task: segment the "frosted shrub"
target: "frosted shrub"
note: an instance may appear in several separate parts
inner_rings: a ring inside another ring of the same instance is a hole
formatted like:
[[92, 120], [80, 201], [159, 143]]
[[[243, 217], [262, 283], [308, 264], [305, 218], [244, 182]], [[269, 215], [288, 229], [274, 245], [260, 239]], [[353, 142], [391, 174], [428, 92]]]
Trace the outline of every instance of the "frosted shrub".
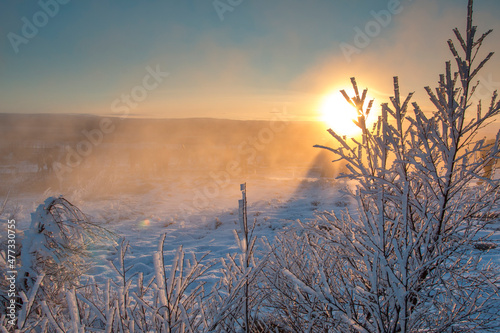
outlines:
[[265, 302], [265, 308], [270, 311], [269, 321], [276, 326], [292, 332], [321, 332], [330, 331], [339, 327], [339, 321], [337, 317], [333, 316], [328, 306], [328, 302], [322, 293], [318, 294], [308, 286], [318, 286], [328, 276], [336, 274], [336, 269], [343, 264], [336, 256], [328, 256], [331, 242], [325, 242], [325, 237], [318, 237], [311, 233], [304, 233], [303, 226], [295, 230], [290, 230], [282, 234], [273, 244], [269, 244], [270, 254], [264, 269], [264, 281], [262, 291], [266, 293]]
[[250, 229], [246, 223], [242, 228], [241, 236], [234, 230], [236, 241], [242, 253], [227, 254], [226, 258], [220, 258], [222, 276], [212, 289], [207, 301], [206, 312], [210, 324], [208, 327], [210, 332], [256, 332], [268, 330], [268, 320], [261, 316], [261, 308], [266, 294], [259, 287], [259, 282], [263, 277], [261, 273], [266, 262], [265, 258], [259, 259], [255, 257], [255, 250], [256, 238], [253, 233], [256, 223], [255, 221]]
[[[76, 299], [76, 292], [75, 287], [81, 287], [80, 279], [90, 263], [89, 258], [89, 246], [98, 242], [113, 243], [113, 235], [107, 230], [94, 223], [76, 207], [62, 197], [50, 197], [32, 213], [31, 227], [25, 231], [20, 250], [20, 261], [21, 265], [18, 270], [17, 287], [18, 294], [16, 307], [18, 315], [17, 328], [21, 332], [26, 332], [34, 330], [38, 332], [57, 332], [82, 331], [84, 326], [78, 324], [84, 320], [80, 315], [79, 308]], [[3, 331], [14, 328], [2, 318], [0, 328]]]
[[163, 247], [165, 238], [165, 234], [160, 242], [159, 249], [154, 255], [154, 264], [156, 273], [155, 282], [153, 286], [154, 303], [152, 315], [154, 326], [156, 332], [195, 332], [205, 325], [207, 318], [203, 315], [204, 307], [202, 300], [204, 297], [204, 283], [199, 280], [212, 265], [206, 265], [201, 262], [206, 256], [206, 254], [198, 258], [193, 254], [191, 259], [185, 259], [185, 254], [181, 247], [178, 248], [169, 273], [165, 272], [165, 267], [163, 259]]
[[323, 147], [348, 163], [349, 173], [342, 175], [357, 182], [357, 188], [352, 194], [357, 201], [358, 210], [337, 215], [332, 212], [322, 216], [321, 228], [311, 224], [304, 226], [303, 235], [288, 236], [274, 256], [276, 277], [270, 285], [275, 294], [273, 304], [277, 306], [282, 320], [292, 327], [300, 326], [300, 330], [323, 331], [320, 322], [339, 332], [414, 332], [418, 331], [447, 332], [472, 332], [498, 329], [500, 312], [498, 291], [499, 275], [498, 268], [487, 262], [481, 262], [481, 253], [474, 245], [483, 240], [481, 236], [491, 223], [498, 221], [499, 180], [494, 177], [494, 170], [488, 171], [489, 177], [485, 177], [485, 168], [492, 168], [499, 153], [500, 132], [489, 146], [484, 138], [478, 138], [478, 132], [500, 114], [500, 105], [495, 92], [484, 108], [481, 102], [473, 108], [471, 103], [476, 85], [472, 82], [478, 72], [491, 57], [491, 52], [475, 67], [476, 55], [489, 31], [476, 38], [476, 27], [472, 25], [472, 1], [469, 1], [466, 36], [454, 29], [462, 54], [460, 55], [451, 39], [448, 43], [457, 64], [457, 73], [448, 61], [435, 89], [425, 88], [435, 109], [431, 115], [426, 115], [416, 103], [411, 103], [412, 93], [401, 99], [398, 79], [394, 77], [394, 97], [384, 104], [378, 122], [369, 130], [365, 122], [374, 101], [365, 106], [367, 89], [360, 94], [356, 82], [352, 79], [354, 98], [342, 91], [347, 101], [358, 110], [357, 124], [363, 131], [361, 140], [348, 140], [329, 129], [339, 148]]
[[[255, 286], [263, 263], [256, 263], [254, 256], [255, 238], [248, 229], [244, 238], [235, 237], [242, 253], [230, 255], [220, 261], [222, 265], [222, 276], [207, 295], [205, 291], [205, 278], [207, 272], [216, 262], [203, 262], [208, 253], [199, 257], [187, 256], [180, 246], [169, 266], [164, 261], [164, 248], [165, 234], [161, 237], [157, 251], [152, 254], [155, 274], [146, 281], [142, 273], [129, 273], [134, 266], [126, 262], [130, 246], [125, 239], [118, 245], [116, 258], [110, 262], [117, 274], [117, 279], [109, 280], [103, 285], [99, 285], [91, 278], [81, 282], [81, 276], [87, 267], [86, 252], [89, 245], [103, 235], [99, 227], [89, 222], [88, 218], [76, 207], [63, 198], [50, 197], [32, 215], [32, 223], [23, 241], [21, 274], [24, 278], [21, 283], [17, 327], [20, 332], [85, 332], [89, 331], [106, 332], [219, 332], [261, 329], [267, 326], [264, 322], [260, 322], [256, 314], [262, 299], [260, 290]], [[0, 331], [11, 329], [4, 315], [0, 322]]]
[[62, 197], [50, 197], [32, 213], [32, 220], [30, 228], [25, 233], [21, 255], [22, 266], [19, 273], [22, 283], [21, 287], [27, 291], [36, 276], [43, 273], [45, 277], [44, 290], [48, 293], [56, 293], [63, 289], [79, 285], [80, 276], [88, 269], [88, 247], [93, 244], [107, 240], [113, 242], [111, 233], [93, 222], [75, 206]]

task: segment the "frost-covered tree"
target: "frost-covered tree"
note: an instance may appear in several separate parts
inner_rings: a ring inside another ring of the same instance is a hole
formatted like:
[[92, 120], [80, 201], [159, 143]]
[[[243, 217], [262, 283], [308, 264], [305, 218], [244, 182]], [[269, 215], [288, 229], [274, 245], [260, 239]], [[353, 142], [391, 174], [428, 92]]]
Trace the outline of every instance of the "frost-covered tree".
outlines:
[[26, 232], [22, 243], [21, 258], [21, 267], [19, 271], [21, 290], [28, 290], [39, 275], [44, 274], [45, 278], [42, 284], [45, 296], [55, 296], [62, 291], [79, 285], [81, 275], [89, 268], [89, 246], [97, 243], [106, 241], [114, 243], [113, 236], [111, 232], [93, 222], [75, 206], [62, 197], [49, 197], [32, 214], [32, 219], [30, 227]]
[[241, 254], [227, 254], [226, 258], [221, 258], [220, 262], [222, 266], [221, 272], [222, 276], [219, 280], [213, 287], [207, 301], [206, 315], [210, 318], [208, 327], [210, 332], [256, 332], [268, 330], [269, 321], [261, 312], [262, 304], [264, 300], [264, 293], [259, 287], [259, 282], [262, 277], [261, 270], [265, 264], [265, 260], [260, 260], [254, 256], [256, 237], [250, 236], [248, 244], [245, 238], [241, 238], [235, 230], [235, 237], [242, 252]]
[[111, 232], [95, 223], [75, 206], [62, 197], [49, 197], [36, 210], [31, 216], [32, 220], [30, 228], [25, 231], [20, 250], [20, 267], [18, 268], [16, 302], [17, 320], [14, 326], [3, 315], [0, 321], [0, 332], [6, 332], [15, 328], [20, 332], [29, 332], [33, 331], [42, 332], [84, 332], [82, 322], [87, 321], [88, 317], [95, 317], [89, 309], [82, 309], [76, 300], [77, 295], [76, 288], [82, 288], [80, 278], [90, 264], [90, 248], [93, 244], [114, 243], [114, 236]]
[[260, 313], [265, 294], [259, 287], [259, 280], [262, 276], [261, 272], [266, 260], [262, 258], [256, 258], [255, 253], [257, 239], [254, 235], [257, 220], [255, 219], [252, 225], [248, 226], [246, 192], [246, 184], [241, 184], [242, 198], [239, 202], [239, 210], [240, 232], [234, 231], [235, 239], [241, 251], [241, 254], [227, 254], [226, 258], [221, 258], [222, 270], [221, 268], [222, 277], [213, 287], [207, 302], [206, 315], [210, 318], [208, 327], [210, 332], [256, 332], [269, 330], [269, 320]]
[[[290, 236], [287, 246], [274, 257], [275, 264], [283, 267], [277, 274], [288, 281], [271, 287], [283, 303], [280, 308], [283, 317], [293, 318], [293, 311], [303, 315], [302, 328], [312, 327], [314, 332], [322, 330], [316, 322], [330, 322], [329, 328], [342, 332], [409, 332], [422, 331], [443, 332], [474, 332], [479, 330], [498, 329], [500, 312], [498, 286], [500, 282], [498, 268], [481, 260], [481, 243], [487, 235], [488, 226], [498, 221], [499, 196], [499, 180], [494, 175], [494, 159], [498, 158], [500, 133], [490, 145], [479, 135], [480, 131], [500, 114], [500, 105], [496, 91], [484, 107], [482, 103], [471, 105], [476, 87], [475, 76], [494, 53], [490, 53], [476, 65], [478, 51], [491, 30], [476, 38], [477, 28], [472, 25], [472, 0], [469, 0], [465, 35], [454, 29], [460, 53], [451, 39], [448, 43], [458, 69], [452, 72], [452, 63], [448, 61], [435, 89], [425, 88], [435, 108], [431, 114], [423, 111], [417, 103], [411, 103], [412, 92], [405, 98], [401, 97], [398, 79], [394, 77], [394, 97], [381, 106], [381, 115], [373, 128], [367, 128], [366, 120], [374, 101], [366, 103], [367, 89], [360, 94], [355, 80], [351, 78], [354, 94], [352, 98], [343, 90], [344, 97], [358, 112], [357, 124], [362, 130], [362, 140], [348, 140], [329, 129], [339, 148], [319, 147], [329, 150], [339, 158], [348, 162], [349, 173], [342, 176], [354, 180], [358, 187], [352, 193], [357, 202], [357, 212], [346, 211], [342, 214], [327, 213], [322, 218], [321, 227], [308, 225], [302, 234]], [[292, 243], [307, 246], [307, 259], [291, 265], [287, 258], [299, 258], [305, 256], [289, 248]]]

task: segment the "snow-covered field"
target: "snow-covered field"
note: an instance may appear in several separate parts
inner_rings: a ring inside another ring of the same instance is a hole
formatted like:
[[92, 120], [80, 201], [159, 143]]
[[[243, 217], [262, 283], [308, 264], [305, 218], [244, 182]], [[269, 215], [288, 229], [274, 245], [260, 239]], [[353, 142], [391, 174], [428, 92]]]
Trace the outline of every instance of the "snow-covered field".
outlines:
[[[240, 183], [247, 182], [248, 218], [250, 222], [256, 221], [255, 235], [259, 238], [265, 237], [272, 242], [279, 232], [291, 226], [297, 225], [297, 220], [304, 222], [315, 221], [318, 215], [326, 211], [356, 210], [355, 202], [345, 191], [348, 186], [355, 186], [345, 180], [321, 178], [306, 178], [298, 171], [287, 173], [285, 177], [251, 175], [232, 180], [220, 186], [214, 186], [215, 182], [201, 174], [184, 174], [180, 177], [137, 179], [126, 179], [116, 183], [113, 195], [94, 196], [92, 191], [99, 183], [100, 177], [88, 182], [93, 185], [63, 194], [49, 187], [43, 194], [18, 195], [8, 198], [7, 208], [16, 212], [18, 228], [25, 231], [31, 223], [31, 214], [46, 197], [61, 195], [78, 207], [94, 221], [114, 233], [118, 242], [122, 239], [129, 241], [132, 250], [127, 256], [128, 264], [134, 266], [129, 273], [143, 272], [145, 276], [154, 274], [152, 254], [157, 251], [160, 238], [165, 233], [165, 262], [170, 263], [178, 247], [182, 246], [185, 252], [199, 255], [209, 252], [207, 259], [216, 259], [239, 251], [234, 235], [234, 230], [240, 231], [238, 219], [238, 201], [241, 197]], [[109, 261], [116, 258], [115, 247], [111, 246], [95, 248], [92, 252], [93, 265], [87, 274], [102, 283], [107, 279], [116, 277]], [[500, 248], [495, 248], [484, 254], [484, 259], [500, 263]], [[500, 226], [493, 226], [487, 233], [493, 232], [490, 242], [500, 243]], [[215, 265], [210, 275], [215, 279], [219, 277], [218, 272], [219, 266]], [[209, 198], [204, 194], [207, 188], [214, 194]], [[121, 193], [117, 192], [120, 188], [125, 190]]]
[[[224, 178], [219, 171], [173, 169], [166, 175], [143, 174], [139, 177], [123, 168], [96, 172], [92, 176], [66, 186], [53, 182], [55, 178], [45, 173], [38, 173], [28, 168], [20, 170], [6, 169], [2, 176], [11, 175], [10, 184], [22, 184], [24, 189], [30, 178], [37, 188], [33, 189], [12, 191], [2, 199], [5, 203], [4, 217], [10, 214], [15, 217], [18, 230], [28, 230], [31, 220], [31, 214], [48, 197], [62, 196], [77, 207], [94, 222], [115, 234], [116, 243], [93, 246], [91, 250], [91, 265], [83, 280], [90, 277], [103, 287], [108, 280], [119, 281], [118, 273], [112, 268], [112, 262], [117, 263], [119, 258], [118, 244], [123, 240], [129, 243], [130, 249], [125, 258], [129, 277], [142, 272], [145, 281], [152, 281], [155, 277], [154, 255], [157, 251], [162, 235], [166, 235], [163, 249], [166, 272], [171, 269], [178, 247], [182, 248], [187, 255], [194, 254], [199, 258], [205, 254], [204, 262], [213, 264], [201, 278], [208, 288], [217, 283], [223, 275], [220, 259], [241, 251], [235, 239], [234, 231], [240, 233], [238, 202], [242, 197], [239, 184], [245, 183], [248, 206], [248, 219], [251, 224], [255, 221], [255, 236], [273, 243], [280, 233], [294, 227], [299, 227], [299, 222], [315, 224], [326, 211], [338, 213], [347, 209], [355, 218], [357, 202], [345, 192], [347, 188], [353, 189], [355, 185], [352, 181], [318, 177], [312, 172], [301, 167], [291, 167], [278, 171], [259, 168], [253, 173]], [[480, 233], [480, 237], [492, 233], [486, 245], [492, 249], [473, 250], [482, 254], [483, 263], [492, 262], [500, 265], [500, 250], [497, 246], [500, 242], [500, 225], [496, 224]], [[255, 254], [259, 258], [266, 249], [263, 242], [258, 242]], [[23, 235], [21, 231], [18, 235], [18, 243], [22, 242]], [[46, 179], [51, 186], [44, 187]]]
[[[31, 221], [31, 214], [46, 197], [62, 195], [86, 214], [94, 221], [116, 234], [118, 240], [123, 238], [131, 243], [131, 251], [127, 256], [128, 263], [135, 265], [129, 273], [142, 272], [146, 275], [153, 274], [152, 254], [158, 249], [159, 240], [162, 234], [166, 234], [165, 247], [165, 262], [169, 263], [178, 247], [182, 246], [186, 253], [202, 254], [209, 252], [207, 259], [215, 259], [225, 257], [227, 253], [239, 252], [232, 230], [239, 231], [238, 212], [238, 200], [241, 199], [240, 183], [247, 182], [248, 221], [256, 221], [255, 234], [260, 238], [265, 237], [271, 242], [280, 231], [295, 224], [298, 219], [304, 222], [314, 220], [317, 214], [328, 211], [344, 209], [353, 202], [342, 190], [349, 184], [345, 181], [302, 177], [298, 171], [295, 176], [291, 173], [285, 177], [251, 175], [229, 181], [220, 186], [215, 186], [213, 179], [208, 179], [202, 175], [183, 175], [179, 177], [140, 179], [127, 179], [126, 183], [135, 193], [116, 193], [118, 189], [128, 187], [123, 184], [114, 184], [117, 188], [112, 195], [93, 195], [94, 186], [62, 193], [49, 188], [43, 194], [11, 195], [8, 199], [7, 210], [15, 210], [18, 229], [27, 230]], [[108, 278], [113, 278], [115, 273], [108, 261], [117, 256], [113, 246], [95, 248], [92, 253], [93, 265], [87, 274], [93, 276], [98, 282], [104, 282]], [[211, 273], [214, 278], [218, 277], [216, 265]], [[211, 193], [210, 199], [204, 193]]]

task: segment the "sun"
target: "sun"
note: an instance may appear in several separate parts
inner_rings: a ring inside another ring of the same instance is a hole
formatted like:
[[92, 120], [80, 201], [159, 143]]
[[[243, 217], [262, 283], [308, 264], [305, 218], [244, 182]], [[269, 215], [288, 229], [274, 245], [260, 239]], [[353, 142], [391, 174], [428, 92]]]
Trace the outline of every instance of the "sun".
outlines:
[[[352, 105], [347, 102], [341, 93], [338, 90], [337, 92], [329, 94], [322, 100], [320, 108], [321, 114], [321, 120], [327, 124], [327, 126], [340, 135], [350, 137], [361, 135], [362, 131], [352, 120], [357, 120], [358, 115], [356, 110]], [[371, 117], [369, 117], [367, 121], [367, 125], [371, 125], [369, 123]], [[368, 96], [366, 99], [365, 106], [369, 100]]]

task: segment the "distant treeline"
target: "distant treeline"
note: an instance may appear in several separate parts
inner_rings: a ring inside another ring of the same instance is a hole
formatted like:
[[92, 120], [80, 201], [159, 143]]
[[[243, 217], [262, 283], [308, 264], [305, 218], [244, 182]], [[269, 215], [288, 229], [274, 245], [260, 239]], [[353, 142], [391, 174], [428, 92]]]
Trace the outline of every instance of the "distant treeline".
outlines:
[[161, 165], [163, 169], [176, 164], [204, 167], [217, 168], [226, 164], [228, 160], [238, 160], [243, 165], [260, 165], [266, 167], [306, 166], [312, 162], [320, 152], [312, 145], [329, 143], [325, 123], [317, 122], [289, 121], [278, 119], [266, 121], [217, 119], [211, 118], [151, 119], [102, 117], [91, 115], [45, 114], [0, 114], [0, 129], [2, 136], [0, 143], [0, 163], [9, 164], [27, 161], [36, 164], [58, 161], [64, 164], [68, 151], [91, 150], [89, 154], [81, 154], [85, 164], [98, 165], [120, 164], [135, 168], [142, 165]]

